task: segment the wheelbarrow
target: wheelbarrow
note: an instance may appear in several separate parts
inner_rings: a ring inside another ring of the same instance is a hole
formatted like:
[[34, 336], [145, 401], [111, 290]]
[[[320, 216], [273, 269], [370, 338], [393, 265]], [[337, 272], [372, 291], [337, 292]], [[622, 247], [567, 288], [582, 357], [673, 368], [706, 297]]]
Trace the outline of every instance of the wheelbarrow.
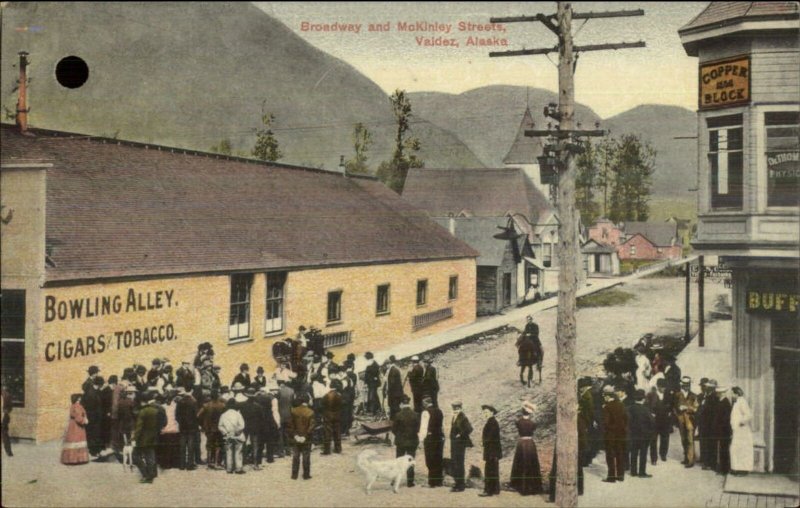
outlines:
[[386, 445], [391, 446], [391, 441], [389, 435], [392, 429], [392, 421], [387, 419], [369, 422], [360, 422], [361, 427], [354, 432], [354, 437], [357, 443], [367, 442], [371, 440], [381, 441]]

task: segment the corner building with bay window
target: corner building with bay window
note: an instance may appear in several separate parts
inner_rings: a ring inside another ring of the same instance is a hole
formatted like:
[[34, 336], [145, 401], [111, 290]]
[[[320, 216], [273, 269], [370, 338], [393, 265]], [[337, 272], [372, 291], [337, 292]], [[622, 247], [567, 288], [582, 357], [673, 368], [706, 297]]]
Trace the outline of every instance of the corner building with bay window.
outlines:
[[720, 256], [720, 262], [732, 270], [733, 292], [732, 374], [735, 383], [742, 387], [753, 411], [754, 462], [756, 470], [795, 476], [799, 473], [800, 414], [797, 394], [800, 387], [800, 329], [798, 317], [798, 283], [800, 264], [800, 33], [797, 2], [714, 2], [678, 32], [687, 55], [698, 57], [698, 229], [692, 244], [697, 253]]
[[137, 363], [149, 366], [153, 358], [168, 358], [176, 369], [182, 360], [192, 359], [200, 342], [213, 344], [224, 384], [230, 384], [241, 362], [274, 370], [273, 344], [297, 333], [299, 325], [319, 327], [338, 362], [351, 352], [360, 354], [475, 321], [476, 311], [475, 252], [374, 178], [52, 131], [30, 130], [23, 136], [15, 127], [2, 125], [2, 291], [2, 374], [15, 402], [10, 435], [44, 441], [63, 435], [71, 393], [78, 392], [90, 365], [98, 365], [105, 378]]

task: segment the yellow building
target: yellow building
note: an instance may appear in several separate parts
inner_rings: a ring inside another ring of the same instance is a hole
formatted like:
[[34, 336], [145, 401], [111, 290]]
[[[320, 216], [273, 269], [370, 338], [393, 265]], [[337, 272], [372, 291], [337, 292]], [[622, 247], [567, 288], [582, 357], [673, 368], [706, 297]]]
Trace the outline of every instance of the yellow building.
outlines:
[[12, 413], [11, 435], [44, 441], [62, 436], [71, 393], [79, 391], [89, 365], [98, 365], [106, 378], [137, 362], [148, 366], [152, 358], [168, 358], [174, 365], [194, 355], [198, 343], [213, 343], [224, 384], [229, 383], [243, 361], [270, 371], [275, 367], [270, 348], [305, 325], [319, 327], [339, 361], [348, 353], [383, 349], [402, 341], [472, 322], [476, 313], [475, 251], [372, 178], [37, 129], [23, 136], [14, 127], [2, 126], [2, 342], [3, 380], [18, 405]]

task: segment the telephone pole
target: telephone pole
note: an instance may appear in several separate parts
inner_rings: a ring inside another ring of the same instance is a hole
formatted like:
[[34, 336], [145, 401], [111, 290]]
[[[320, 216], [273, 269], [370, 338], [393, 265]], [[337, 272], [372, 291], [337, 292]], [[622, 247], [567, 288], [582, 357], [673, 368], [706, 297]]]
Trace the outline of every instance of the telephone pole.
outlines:
[[603, 12], [573, 13], [571, 2], [558, 2], [557, 14], [489, 19], [493, 23], [530, 22], [535, 21], [542, 23], [559, 38], [556, 47], [489, 53], [490, 57], [522, 56], [558, 52], [559, 102], [545, 108], [545, 114], [559, 122], [556, 130], [530, 130], [525, 132], [525, 136], [548, 137], [551, 143], [540, 160], [540, 169], [552, 177], [557, 189], [557, 209], [560, 223], [558, 256], [559, 264], [559, 278], [557, 328], [557, 434], [556, 449], [557, 473], [555, 502], [560, 507], [577, 507], [578, 448], [577, 415], [578, 400], [575, 361], [576, 339], [576, 298], [580, 261], [578, 227], [578, 215], [575, 209], [575, 168], [573, 155], [580, 152], [580, 138], [588, 136], [603, 136], [602, 130], [574, 130], [574, 75], [578, 52], [645, 47], [645, 42], [573, 46], [572, 20], [636, 16], [644, 15], [642, 10]]

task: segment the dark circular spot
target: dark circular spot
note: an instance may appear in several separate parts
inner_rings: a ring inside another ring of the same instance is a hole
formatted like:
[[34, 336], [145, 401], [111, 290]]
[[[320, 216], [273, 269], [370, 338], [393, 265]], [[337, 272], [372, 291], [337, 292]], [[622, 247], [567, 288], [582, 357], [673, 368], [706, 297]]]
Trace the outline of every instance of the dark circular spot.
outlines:
[[85, 61], [79, 57], [75, 56], [69, 56], [60, 60], [57, 65], [55, 71], [57, 81], [64, 87], [72, 89], [81, 87], [88, 79], [89, 75], [89, 68]]

